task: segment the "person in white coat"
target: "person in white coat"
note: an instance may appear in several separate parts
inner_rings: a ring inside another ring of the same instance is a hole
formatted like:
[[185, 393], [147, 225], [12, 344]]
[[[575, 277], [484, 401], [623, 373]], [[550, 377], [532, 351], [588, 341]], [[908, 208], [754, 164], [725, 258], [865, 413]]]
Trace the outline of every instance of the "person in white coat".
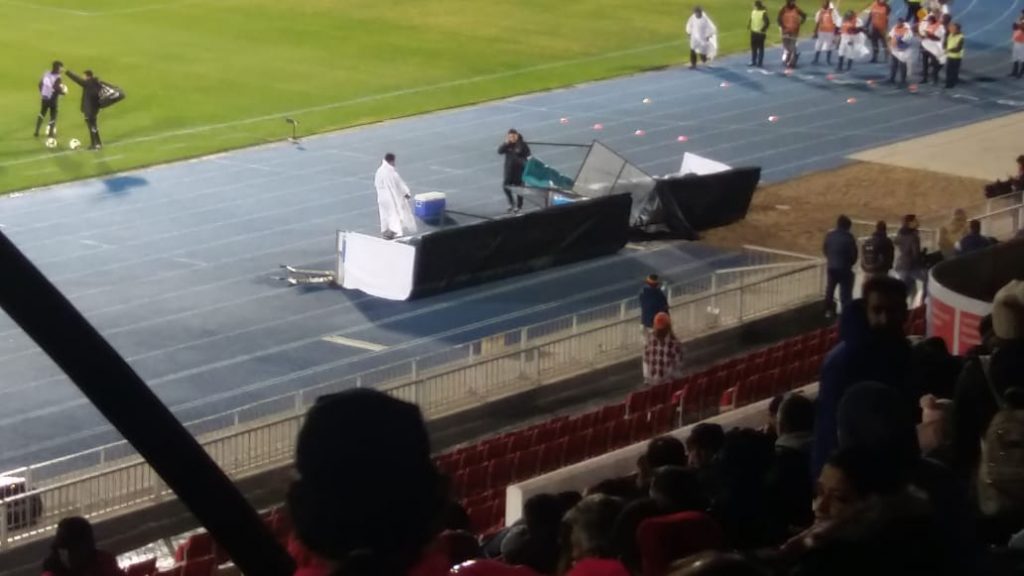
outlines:
[[709, 60], [713, 60], [717, 52], [717, 27], [698, 5], [694, 10], [686, 25], [686, 32], [689, 36], [690, 48], [690, 68], [696, 68], [698, 55], [701, 61], [705, 63]]
[[863, 22], [859, 19], [854, 11], [850, 10], [845, 14], [840, 27], [840, 40], [838, 53], [839, 57], [837, 70], [841, 71], [846, 70], [851, 70], [853, 61], [865, 59], [870, 53], [864, 32]]
[[907, 81], [908, 69], [914, 55], [914, 36], [912, 28], [904, 18], [899, 18], [896, 24], [888, 33], [890, 50], [892, 57], [889, 82], [895, 84], [898, 72], [900, 76], [900, 84], [905, 85]]
[[411, 197], [410, 190], [395, 168], [395, 154], [387, 153], [376, 173], [374, 182], [377, 193], [382, 236], [386, 239], [390, 240], [397, 237], [415, 234], [417, 230], [416, 222], [411, 208], [408, 201]]
[[921, 51], [923, 66], [921, 83], [928, 83], [929, 75], [937, 86], [939, 71], [946, 62], [946, 56], [944, 46], [945, 42], [946, 30], [944, 26], [934, 14], [930, 14], [919, 24], [919, 36], [921, 40]]

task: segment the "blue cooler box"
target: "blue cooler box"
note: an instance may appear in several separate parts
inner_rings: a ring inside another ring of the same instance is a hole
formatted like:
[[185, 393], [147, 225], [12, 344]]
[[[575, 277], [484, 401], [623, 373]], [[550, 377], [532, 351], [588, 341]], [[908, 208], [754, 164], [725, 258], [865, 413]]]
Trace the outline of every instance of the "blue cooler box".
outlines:
[[438, 192], [431, 192], [414, 195], [414, 212], [417, 217], [424, 220], [434, 220], [442, 218], [445, 212], [446, 204], [446, 197], [444, 193]]

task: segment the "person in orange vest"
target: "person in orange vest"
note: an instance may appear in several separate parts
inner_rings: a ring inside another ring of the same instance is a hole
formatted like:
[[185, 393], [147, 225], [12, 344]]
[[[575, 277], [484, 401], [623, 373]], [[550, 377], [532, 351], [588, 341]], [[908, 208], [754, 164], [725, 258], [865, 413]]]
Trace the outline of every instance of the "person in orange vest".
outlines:
[[872, 63], [877, 62], [880, 44], [884, 52], [884, 61], [888, 61], [889, 51], [886, 40], [889, 27], [889, 18], [891, 10], [887, 0], [876, 0], [869, 6], [868, 11], [870, 15], [870, 24], [866, 31], [872, 47]]
[[838, 11], [834, 6], [830, 0], [824, 0], [822, 8], [818, 10], [815, 16], [815, 28], [814, 35], [815, 41], [815, 54], [813, 63], [818, 64], [821, 52], [826, 50], [826, 63], [831, 65], [832, 50], [835, 40], [835, 33], [837, 29], [837, 25], [841, 18]]
[[1013, 23], [1013, 32], [1012, 36], [1013, 46], [1012, 50], [1013, 66], [1013, 70], [1011, 76], [1019, 79], [1024, 77], [1024, 23], [1018, 22]]
[[905, 85], [907, 80], [909, 63], [913, 56], [913, 31], [903, 18], [899, 18], [896, 24], [889, 33], [890, 49], [892, 58], [889, 82], [895, 84], [897, 73], [900, 73], [900, 84]]
[[800, 28], [807, 18], [807, 14], [802, 11], [796, 4], [796, 0], [786, 0], [786, 4], [779, 10], [777, 21], [782, 33], [782, 40], [785, 53], [785, 63], [787, 68], [795, 68], [798, 58], [797, 43], [800, 31]]
[[846, 65], [845, 70], [851, 70], [854, 59], [860, 57], [860, 51], [863, 49], [866, 56], [866, 49], [863, 45], [863, 41], [859, 36], [863, 31], [862, 24], [853, 10], [848, 10], [844, 16], [843, 20], [840, 26], [840, 42], [838, 54], [839, 57], [838, 62], [837, 71], [843, 71], [845, 62]]
[[934, 83], [938, 84], [938, 75], [946, 58], [944, 46], [945, 42], [946, 30], [939, 21], [935, 14], [929, 14], [926, 19], [919, 24], [919, 35], [921, 39], [921, 50], [923, 65], [922, 78], [921, 83], [928, 83], [930, 71]]

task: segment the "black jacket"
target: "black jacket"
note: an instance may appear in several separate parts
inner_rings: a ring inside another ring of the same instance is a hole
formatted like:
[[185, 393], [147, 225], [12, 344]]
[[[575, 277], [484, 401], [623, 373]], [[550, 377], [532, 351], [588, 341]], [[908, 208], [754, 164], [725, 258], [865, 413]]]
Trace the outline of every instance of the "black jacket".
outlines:
[[827, 234], [824, 241], [822, 250], [827, 260], [827, 266], [829, 270], [850, 270], [856, 263], [858, 259], [858, 249], [856, 240], [852, 234], [847, 230], [834, 229]]
[[499, 146], [497, 153], [505, 156], [504, 165], [504, 185], [522, 186], [522, 175], [528, 158], [531, 154], [530, 148], [520, 136], [520, 139], [514, 143], [506, 142]]
[[654, 317], [660, 312], [668, 312], [669, 308], [667, 298], [665, 294], [659, 286], [653, 286], [649, 284], [645, 284], [641, 290], [639, 296], [639, 301], [641, 309], [641, 322], [644, 327], [649, 328], [653, 328]]
[[65, 72], [69, 78], [77, 84], [82, 87], [81, 112], [87, 116], [97, 115], [100, 110], [100, 95], [102, 86], [98, 77], [86, 78], [77, 75], [70, 71]]

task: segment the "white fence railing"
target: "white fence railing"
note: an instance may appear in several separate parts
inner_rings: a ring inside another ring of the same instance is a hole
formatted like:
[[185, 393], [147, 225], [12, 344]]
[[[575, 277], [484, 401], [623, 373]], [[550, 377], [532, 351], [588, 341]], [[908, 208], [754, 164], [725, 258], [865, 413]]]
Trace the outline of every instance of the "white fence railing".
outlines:
[[[234, 479], [291, 461], [296, 436], [306, 409], [321, 395], [354, 387], [373, 386], [419, 405], [428, 419], [437, 417], [637, 356], [643, 345], [635, 297], [570, 316], [503, 333], [445, 351], [399, 363], [254, 404], [187, 425], [221, 468]], [[3, 474], [26, 478], [33, 491], [0, 501], [0, 544], [0, 550], [46, 535], [60, 518], [70, 515], [99, 517], [157, 503], [172, 496], [156, 474], [124, 442]], [[751, 260], [756, 265], [718, 271], [689, 283], [670, 287], [670, 302], [676, 332], [688, 340], [763, 315], [821, 298], [825, 270], [821, 260], [781, 252], [756, 250]], [[91, 458], [98, 464], [89, 469], [71, 470], [71, 466]]]

